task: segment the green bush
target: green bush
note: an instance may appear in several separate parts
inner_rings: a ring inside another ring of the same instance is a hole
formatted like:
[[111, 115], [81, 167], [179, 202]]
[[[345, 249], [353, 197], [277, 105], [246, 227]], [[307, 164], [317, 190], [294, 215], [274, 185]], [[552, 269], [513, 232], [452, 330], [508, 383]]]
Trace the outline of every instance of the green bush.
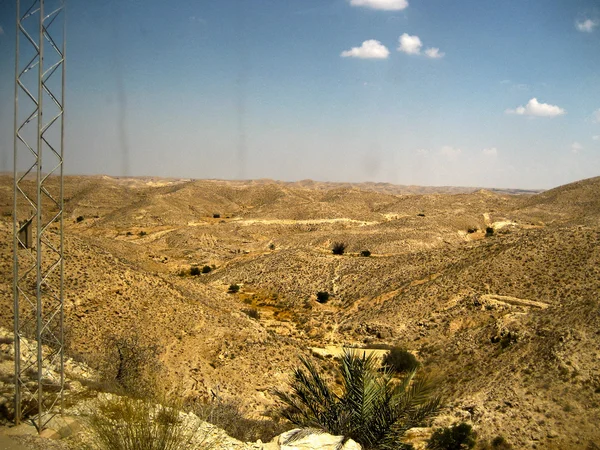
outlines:
[[251, 318], [256, 320], [260, 319], [260, 314], [257, 308], [246, 308], [241, 311]]
[[413, 354], [404, 348], [400, 347], [393, 347], [385, 356], [382, 363], [385, 368], [386, 366], [390, 370], [397, 373], [409, 372], [418, 368], [420, 364]]
[[494, 235], [494, 229], [495, 228], [487, 226], [489, 227], [486, 227], [486, 237], [489, 237]]
[[371, 252], [368, 250], [365, 250], [361, 251], [361, 256], [365, 257], [369, 257], [371, 256]]
[[318, 292], [317, 293], [317, 302], [321, 303], [322, 304], [326, 303], [329, 299], [329, 293], [324, 291], [320, 291]]
[[142, 237], [147, 235], [147, 232], [146, 232], [142, 230], [143, 231], [141, 231], [137, 234], [141, 237]]
[[204, 274], [210, 273], [213, 269], [210, 266], [206, 265], [204, 266], [203, 267], [201, 272]]
[[201, 272], [199, 267], [195, 266], [194, 266], [190, 268], [190, 275], [195, 276], [201, 275], [200, 274]]
[[471, 426], [465, 423], [461, 423], [448, 427], [436, 429], [428, 442], [427, 449], [438, 450], [465, 450], [473, 448], [476, 442], [476, 433], [473, 431]]
[[299, 427], [319, 428], [331, 434], [353, 439], [366, 449], [378, 449], [387, 450], [408, 448], [401, 440], [406, 430], [421, 425], [440, 411], [441, 398], [433, 394], [433, 384], [425, 377], [416, 375], [416, 371], [409, 372], [401, 381], [394, 379], [389, 371], [380, 372], [378, 360], [372, 355], [366, 356], [345, 350], [341, 359], [337, 375], [341, 381], [341, 388], [326, 382], [314, 365], [307, 358], [301, 358], [302, 367], [295, 369], [290, 383], [291, 393], [278, 390], [273, 391], [282, 404], [281, 415]]
[[84, 219], [84, 217], [83, 216], [79, 216], [76, 218], [76, 222], [79, 223], [83, 221]]
[[342, 242], [335, 242], [332, 247], [332, 253], [335, 255], [343, 255], [345, 251], [346, 247], [346, 244]]
[[240, 289], [239, 285], [235, 284], [231, 284], [228, 289], [228, 293], [238, 293]]
[[478, 444], [477, 449], [480, 450], [511, 450], [513, 449], [512, 445], [508, 442], [506, 440], [503, 436], [497, 436], [492, 439], [491, 443], [486, 442]]

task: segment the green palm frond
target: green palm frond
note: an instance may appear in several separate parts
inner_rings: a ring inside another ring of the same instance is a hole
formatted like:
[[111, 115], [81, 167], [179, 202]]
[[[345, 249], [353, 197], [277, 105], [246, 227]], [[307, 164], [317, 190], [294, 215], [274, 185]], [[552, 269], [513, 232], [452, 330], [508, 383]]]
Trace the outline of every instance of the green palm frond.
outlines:
[[405, 448], [400, 440], [408, 429], [418, 425], [436, 414], [440, 410], [441, 398], [433, 394], [436, 384], [435, 380], [417, 374], [416, 369], [408, 373], [400, 380], [394, 379], [388, 370], [380, 370], [378, 360], [372, 355], [367, 356], [354, 351], [345, 351], [341, 359], [339, 369], [342, 380], [342, 388], [339, 396], [327, 383], [312, 363], [305, 358], [301, 358], [302, 367], [295, 369], [290, 383], [291, 391], [285, 392], [277, 390], [275, 394], [283, 404], [282, 415], [293, 423], [302, 427], [319, 428], [332, 434], [345, 436], [359, 442], [363, 448], [387, 450]]

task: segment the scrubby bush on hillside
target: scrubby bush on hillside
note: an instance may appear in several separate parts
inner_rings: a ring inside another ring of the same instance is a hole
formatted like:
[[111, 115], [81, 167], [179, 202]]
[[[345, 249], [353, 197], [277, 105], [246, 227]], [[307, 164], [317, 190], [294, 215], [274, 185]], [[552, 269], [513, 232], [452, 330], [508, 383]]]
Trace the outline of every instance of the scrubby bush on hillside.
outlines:
[[420, 364], [414, 355], [407, 350], [401, 347], [393, 347], [385, 356], [383, 359], [382, 365], [397, 373], [409, 372], [418, 368]]
[[101, 401], [92, 413], [88, 421], [92, 435], [92, 444], [91, 448], [99, 450], [180, 450], [195, 449], [202, 450], [214, 448], [217, 443], [208, 436], [208, 430], [200, 431], [199, 424], [191, 427], [182, 421], [179, 414], [179, 408], [155, 404], [147, 400], [134, 399], [126, 397], [113, 398]]
[[346, 244], [342, 242], [335, 242], [332, 247], [332, 253], [335, 255], [343, 255], [345, 251], [346, 247]]
[[155, 394], [159, 377], [163, 369], [159, 359], [160, 349], [157, 344], [144, 342], [138, 334], [134, 333], [127, 336], [113, 336], [108, 338], [105, 345], [107, 352], [100, 360], [100, 370], [105, 390], [111, 391], [140, 398], [151, 398]]
[[371, 252], [368, 250], [365, 250], [361, 251], [361, 256], [365, 257], [369, 257], [371, 256]]
[[137, 234], [141, 237], [142, 237], [147, 235], [147, 232], [146, 232], [142, 230], [143, 231], [141, 231]]
[[79, 223], [83, 221], [84, 219], [84, 217], [83, 216], [79, 216], [76, 218], [76, 222]]
[[479, 450], [512, 450], [513, 446], [508, 442], [506, 440], [503, 436], [495, 436], [490, 443], [486, 442], [478, 444], [476, 448]]
[[201, 275], [200, 274], [201, 272], [199, 267], [195, 266], [194, 266], [190, 268], [190, 275], [195, 276]]
[[238, 293], [240, 289], [239, 285], [235, 284], [231, 284], [228, 289], [228, 293]]
[[249, 419], [244, 416], [237, 402], [224, 400], [216, 394], [210, 402], [195, 400], [189, 403], [191, 410], [203, 420], [216, 426], [226, 431], [228, 435], [243, 442], [256, 442], [259, 438], [263, 442], [269, 442], [274, 437], [290, 429], [289, 424], [282, 423], [278, 420], [268, 419], [263, 420]]
[[276, 390], [275, 394], [282, 403], [281, 414], [291, 422], [301, 427], [319, 428], [331, 434], [353, 439], [366, 449], [404, 449], [408, 447], [400, 441], [409, 428], [419, 426], [439, 412], [441, 399], [433, 393], [433, 385], [427, 378], [417, 375], [415, 371], [410, 372], [400, 381], [395, 380], [388, 371], [381, 372], [376, 358], [346, 351], [341, 359], [337, 375], [341, 380], [341, 389], [326, 382], [314, 365], [307, 358], [301, 358], [302, 367], [295, 369], [290, 384], [291, 392]]
[[476, 442], [476, 432], [473, 431], [471, 426], [465, 423], [460, 423], [450, 427], [440, 428], [436, 429], [427, 444], [427, 449], [436, 450], [467, 450], [473, 448]]
[[329, 293], [325, 291], [320, 291], [318, 292], [317, 293], [317, 298], [316, 296], [317, 302], [318, 302], [322, 304], [326, 303], [329, 299]]
[[490, 226], [489, 226], [487, 227], [486, 228], [486, 237], [489, 237], [494, 235], [494, 228]]
[[256, 320], [260, 319], [260, 314], [257, 308], [246, 308], [241, 311], [251, 318], [256, 319]]
[[213, 218], [218, 219], [221, 217], [219, 213], [214, 213], [213, 216]]
[[205, 274], [209, 273], [213, 270], [210, 266], [206, 265], [202, 267], [202, 273]]

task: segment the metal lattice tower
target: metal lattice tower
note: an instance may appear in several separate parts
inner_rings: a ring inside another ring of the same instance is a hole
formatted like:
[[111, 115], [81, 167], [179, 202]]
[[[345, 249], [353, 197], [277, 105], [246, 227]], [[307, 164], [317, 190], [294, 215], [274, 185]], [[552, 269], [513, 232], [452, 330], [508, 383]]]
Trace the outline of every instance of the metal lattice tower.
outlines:
[[40, 432], [62, 405], [64, 387], [63, 278], [63, 166], [64, 130], [65, 34], [65, 0], [17, 0], [16, 35], [14, 167], [13, 243], [14, 265], [13, 293], [14, 299], [15, 374], [15, 423], [28, 417]]

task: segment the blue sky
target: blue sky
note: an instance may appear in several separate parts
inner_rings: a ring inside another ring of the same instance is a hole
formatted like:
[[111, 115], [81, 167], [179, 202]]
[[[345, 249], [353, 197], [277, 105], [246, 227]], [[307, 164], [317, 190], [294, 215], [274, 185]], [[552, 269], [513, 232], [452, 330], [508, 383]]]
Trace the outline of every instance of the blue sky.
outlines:
[[[255, 0], [111, 0], [105, 2], [70, 0], [68, 6], [66, 173], [212, 178], [270, 178], [286, 180], [379, 181], [404, 184], [531, 188], [546, 188], [600, 174], [600, 4], [593, 0]], [[14, 1], [0, 0], [0, 170], [12, 169], [12, 114], [14, 87]]]

